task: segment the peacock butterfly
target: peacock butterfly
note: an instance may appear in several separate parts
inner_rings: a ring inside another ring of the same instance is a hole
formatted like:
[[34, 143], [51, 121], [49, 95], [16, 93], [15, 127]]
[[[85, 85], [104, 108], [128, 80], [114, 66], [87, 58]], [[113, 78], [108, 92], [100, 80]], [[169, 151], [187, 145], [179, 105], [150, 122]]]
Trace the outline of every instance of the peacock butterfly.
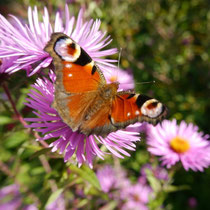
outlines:
[[54, 85], [55, 89], [55, 95], [52, 107], [56, 109], [59, 115], [62, 119], [73, 131], [77, 131], [88, 136], [94, 134], [105, 137], [111, 132], [122, 129], [131, 124], [144, 121], [155, 124], [165, 117], [167, 113], [167, 107], [157, 100], [149, 97], [148, 96], [127, 91], [123, 91], [117, 92], [119, 83], [115, 82], [110, 84], [107, 84], [103, 74], [92, 59], [78, 44], [65, 34], [61, 33], [53, 33], [50, 40], [45, 47], [44, 50], [49, 53], [52, 58], [55, 67], [56, 81]]

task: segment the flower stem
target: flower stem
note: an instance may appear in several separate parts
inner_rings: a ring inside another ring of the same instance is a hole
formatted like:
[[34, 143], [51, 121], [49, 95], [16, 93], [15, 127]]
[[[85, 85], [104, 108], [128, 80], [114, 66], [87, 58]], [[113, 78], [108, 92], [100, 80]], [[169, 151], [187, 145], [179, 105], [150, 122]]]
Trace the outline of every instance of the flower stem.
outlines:
[[[16, 107], [15, 102], [13, 100], [7, 85], [6, 85], [3, 81], [2, 86], [7, 96], [9, 101], [11, 104], [17, 118], [21, 123], [25, 128], [28, 125], [27, 122], [26, 122], [18, 111]], [[34, 133], [32, 134], [36, 137], [35, 138], [39, 139], [40, 137], [38, 133], [33, 131], [31, 130], [33, 129], [29, 129], [29, 132]], [[40, 140], [39, 142], [45, 147], [47, 148], [50, 146], [44, 141]]]
[[27, 124], [22, 117], [18, 111], [17, 112], [16, 106], [12, 98], [9, 90], [7, 85], [4, 83], [2, 83], [2, 86], [7, 96], [9, 101], [11, 104], [16, 116], [20, 122], [25, 126], [23, 127], [27, 126]]
[[[28, 125], [27, 122], [26, 122], [18, 111], [16, 107], [15, 102], [13, 100], [7, 85], [4, 83], [3, 82], [2, 86], [7, 96], [9, 101], [11, 104], [17, 118], [22, 124], [25, 128]], [[46, 173], [51, 173], [52, 170], [49, 163], [44, 155], [42, 155], [39, 157], [41, 164], [42, 164], [44, 169], [45, 169]], [[52, 180], [49, 180], [51, 190], [53, 191], [51, 192], [55, 192], [58, 188], [55, 181], [55, 180], [50, 179]], [[41, 140], [39, 141], [43, 146], [48, 148], [49, 145], [45, 142]], [[40, 138], [40, 137], [37, 132], [32, 132], [33, 134], [36, 138]], [[9, 172], [8, 170], [4, 170], [8, 175], [12, 176]], [[6, 165], [5, 165], [4, 169], [8, 169]], [[0, 166], [4, 163], [0, 162], [1, 164]], [[32, 131], [31, 129], [28, 131]], [[37, 142], [33, 143], [36, 144], [36, 143]]]

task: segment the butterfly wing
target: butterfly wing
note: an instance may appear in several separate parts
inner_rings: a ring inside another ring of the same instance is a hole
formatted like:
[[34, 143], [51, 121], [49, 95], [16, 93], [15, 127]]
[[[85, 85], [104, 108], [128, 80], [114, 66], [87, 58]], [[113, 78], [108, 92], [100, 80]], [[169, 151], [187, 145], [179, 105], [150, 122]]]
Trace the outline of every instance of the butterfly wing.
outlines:
[[98, 111], [92, 115], [90, 120], [84, 120], [79, 129], [80, 132], [83, 133], [88, 136], [92, 134], [99, 135], [104, 137], [108, 135], [110, 133], [117, 130], [117, 127], [112, 124], [110, 120], [111, 112], [111, 103], [109, 104], [104, 103]]
[[123, 92], [118, 92], [116, 97], [113, 101], [112, 106], [111, 118], [111, 123], [119, 129], [124, 128], [129, 125], [137, 122], [141, 122], [145, 121], [150, 123], [155, 124], [158, 122], [167, 115], [167, 108], [161, 103], [155, 99], [149, 97], [141, 94], [137, 94], [128, 92], [121, 91]]
[[56, 79], [56, 83], [58, 83], [59, 87], [69, 94], [85, 92], [94, 91], [100, 86], [98, 85], [106, 84], [106, 82], [102, 72], [95, 64], [91, 57], [75, 42], [69, 37], [62, 33], [53, 33], [50, 40], [46, 46], [44, 50], [50, 54], [53, 58], [53, 62], [55, 67]]
[[53, 59], [54, 67], [55, 65], [56, 81], [54, 86], [55, 88], [55, 96], [53, 106], [56, 109], [63, 120], [66, 123], [71, 127], [73, 131], [76, 131], [79, 127], [83, 119], [89, 104], [94, 100], [99, 87], [103, 86], [106, 82], [104, 78], [103, 74], [99, 68], [95, 64], [89, 55], [75, 42], [69, 37], [62, 33], [55, 33], [51, 35], [51, 39], [46, 46], [44, 50], [50, 54]]
[[93, 134], [100, 135], [104, 137], [108, 135], [109, 133], [117, 130], [122, 129], [129, 125], [137, 122], [141, 122], [145, 121], [154, 124], [158, 122], [167, 115], [167, 108], [161, 103], [155, 99], [149, 97], [141, 94], [137, 94], [129, 92], [117, 92], [116, 96], [109, 103], [105, 103], [97, 113], [93, 115], [91, 119], [83, 122], [80, 129], [81, 132], [87, 135]]

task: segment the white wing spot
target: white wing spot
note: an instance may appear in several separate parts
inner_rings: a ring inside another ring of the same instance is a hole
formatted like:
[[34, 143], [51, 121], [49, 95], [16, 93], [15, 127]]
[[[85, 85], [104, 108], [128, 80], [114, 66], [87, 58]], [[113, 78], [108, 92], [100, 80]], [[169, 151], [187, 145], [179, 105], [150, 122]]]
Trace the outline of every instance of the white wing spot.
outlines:
[[70, 77], [74, 76], [70, 73], [70, 74], [67, 75]]
[[115, 122], [113, 118], [111, 116], [111, 121], [114, 125]]
[[65, 67], [67, 68], [71, 68], [73, 66], [70, 64], [66, 64]]
[[[141, 113], [144, 115], [149, 117], [150, 118], [157, 118], [161, 113], [163, 109], [163, 105], [155, 99], [149, 99], [151, 100], [147, 100], [142, 106], [141, 109]], [[148, 106], [153, 103], [155, 102], [158, 102], [157, 106], [151, 109], [148, 109]]]
[[139, 115], [140, 113], [137, 109], [135, 112], [135, 115]]
[[129, 111], [127, 114], [127, 116], [128, 118], [131, 114]]
[[66, 43], [62, 43], [60, 46], [60, 47], [65, 48], [66, 47]]

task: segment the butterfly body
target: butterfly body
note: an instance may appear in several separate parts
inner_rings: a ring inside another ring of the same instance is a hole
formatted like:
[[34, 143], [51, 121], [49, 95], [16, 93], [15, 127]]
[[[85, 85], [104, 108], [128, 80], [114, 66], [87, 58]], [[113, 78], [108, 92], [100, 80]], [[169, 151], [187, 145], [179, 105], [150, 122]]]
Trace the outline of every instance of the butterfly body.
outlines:
[[152, 123], [156, 123], [164, 117], [167, 113], [166, 108], [163, 104], [147, 96], [127, 91], [118, 92], [119, 83], [115, 83], [107, 84], [103, 74], [88, 54], [76, 43], [69, 37], [62, 33], [54, 33], [45, 48], [45, 51], [49, 53], [53, 58], [53, 62], [55, 67], [56, 79], [55, 86], [55, 98], [52, 106], [55, 108], [62, 119], [72, 130], [80, 132], [88, 136], [92, 134], [103, 136], [107, 136], [111, 132], [122, 129], [131, 124], [138, 122], [147, 121]]

